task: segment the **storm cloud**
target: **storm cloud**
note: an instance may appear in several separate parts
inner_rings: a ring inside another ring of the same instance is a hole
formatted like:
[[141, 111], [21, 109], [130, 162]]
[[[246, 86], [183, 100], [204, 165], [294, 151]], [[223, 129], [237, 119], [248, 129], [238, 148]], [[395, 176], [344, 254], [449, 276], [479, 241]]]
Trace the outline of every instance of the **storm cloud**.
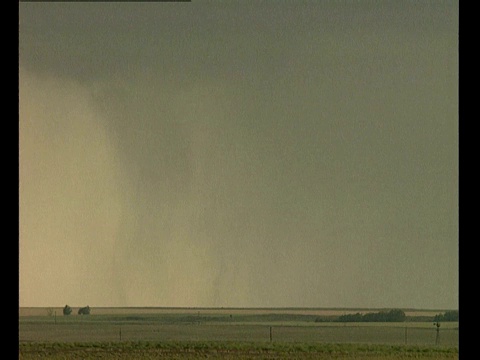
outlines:
[[59, 306], [76, 303], [100, 306], [262, 306], [458, 308], [458, 2], [239, 2], [219, 3], [200, 1], [185, 3], [21, 3], [19, 32], [20, 142], [20, 306]]

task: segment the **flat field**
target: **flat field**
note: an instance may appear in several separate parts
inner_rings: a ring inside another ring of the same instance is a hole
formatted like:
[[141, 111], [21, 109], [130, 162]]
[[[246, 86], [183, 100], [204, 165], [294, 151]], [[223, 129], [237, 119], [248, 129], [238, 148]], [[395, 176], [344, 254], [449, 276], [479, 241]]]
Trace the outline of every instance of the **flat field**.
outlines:
[[171, 359], [195, 359], [199, 358], [220, 359], [341, 359], [372, 360], [435, 359], [440, 360], [453, 359], [458, 359], [458, 349], [454, 348], [410, 346], [339, 344], [285, 343], [280, 342], [270, 343], [246, 342], [168, 342], [164, 343], [152, 342], [103, 342], [101, 343], [32, 343], [20, 344], [19, 359], [154, 359], [158, 358]]
[[442, 323], [439, 334], [431, 322], [411, 321], [400, 323], [345, 323], [318, 321], [318, 316], [327, 316], [332, 312], [325, 313], [318, 309], [227, 309], [181, 309], [135, 308], [131, 309], [91, 308], [91, 315], [84, 316], [78, 315], [62, 316], [62, 309], [50, 311], [46, 309], [20, 309], [19, 324], [19, 355], [21, 359], [42, 358], [56, 359], [85, 358], [137, 359], [144, 358], [196, 358], [201, 357], [214, 358], [269, 359], [273, 358], [328, 359], [394, 359], [415, 358], [458, 359], [458, 323]]

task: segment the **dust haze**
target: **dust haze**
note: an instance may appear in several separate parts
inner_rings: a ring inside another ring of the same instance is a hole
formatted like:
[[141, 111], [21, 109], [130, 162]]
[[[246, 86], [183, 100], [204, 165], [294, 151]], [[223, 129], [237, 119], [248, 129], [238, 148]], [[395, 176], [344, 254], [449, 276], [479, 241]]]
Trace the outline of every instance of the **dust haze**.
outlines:
[[213, 306], [238, 307], [397, 307], [455, 309], [458, 301], [458, 2], [297, 2], [195, 2], [189, 3], [19, 3], [20, 257], [20, 306]]

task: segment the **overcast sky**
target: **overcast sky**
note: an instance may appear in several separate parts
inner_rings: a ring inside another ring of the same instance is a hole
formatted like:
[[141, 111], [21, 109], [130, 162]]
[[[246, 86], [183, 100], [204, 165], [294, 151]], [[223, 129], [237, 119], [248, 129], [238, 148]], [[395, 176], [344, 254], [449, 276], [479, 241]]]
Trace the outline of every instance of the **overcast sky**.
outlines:
[[458, 305], [458, 1], [277, 1], [273, 0], [175, 3], [19, 3], [20, 251], [19, 306], [193, 306], [254, 307], [356, 307], [456, 309]]

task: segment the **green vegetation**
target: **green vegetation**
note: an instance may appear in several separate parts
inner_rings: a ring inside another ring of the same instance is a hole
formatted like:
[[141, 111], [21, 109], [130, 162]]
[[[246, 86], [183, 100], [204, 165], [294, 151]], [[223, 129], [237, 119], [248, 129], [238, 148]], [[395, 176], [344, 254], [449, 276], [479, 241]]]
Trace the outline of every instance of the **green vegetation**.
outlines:
[[192, 308], [191, 312], [140, 313], [136, 312], [98, 313], [94, 310], [93, 315], [83, 316], [74, 314], [54, 319], [44, 315], [20, 316], [19, 321], [19, 359], [90, 359], [94, 358], [115, 359], [145, 359], [162, 358], [191, 359], [203, 357], [214, 359], [357, 359], [363, 360], [402, 359], [458, 359], [458, 322], [444, 322], [438, 333], [432, 322], [338, 322], [339, 315], [330, 315], [330, 322], [315, 322], [317, 315], [293, 313], [261, 313], [254, 311], [236, 313], [221, 309], [202, 312]]
[[287, 359], [291, 358], [302, 359], [395, 359], [458, 359], [458, 348], [450, 348], [415, 346], [385, 345], [338, 344], [301, 343], [279, 342], [266, 343], [258, 342], [177, 342], [157, 342], [138, 341], [134, 342], [99, 342], [77, 343], [20, 343], [19, 348], [19, 359], [47, 358], [51, 359], [76, 358], [132, 359], [171, 358], [197, 358], [201, 357], [234, 359]]
[[451, 311], [447, 311], [442, 314], [438, 314], [434, 317], [433, 321], [438, 323], [439, 322], [454, 322], [459, 321], [459, 311], [457, 310], [453, 310]]
[[65, 307], [63, 309], [63, 315], [70, 315], [72, 313], [72, 309], [69, 305], [65, 305]]
[[78, 313], [80, 315], [89, 315], [90, 313], [90, 307], [88, 306], [84, 307], [79, 308]]
[[339, 322], [404, 322], [406, 318], [405, 314], [402, 310], [398, 309], [393, 309], [389, 311], [382, 311], [374, 313], [370, 313], [362, 314], [358, 313], [354, 314], [348, 314], [339, 316], [338, 319]]

